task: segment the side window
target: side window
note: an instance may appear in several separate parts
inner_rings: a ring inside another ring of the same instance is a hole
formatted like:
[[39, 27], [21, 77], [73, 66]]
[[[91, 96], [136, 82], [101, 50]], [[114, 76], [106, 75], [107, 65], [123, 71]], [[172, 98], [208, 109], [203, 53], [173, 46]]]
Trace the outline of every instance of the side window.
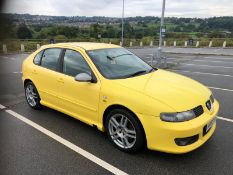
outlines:
[[45, 50], [43, 55], [42, 58], [41, 62], [41, 66], [52, 70], [56, 70], [57, 68], [58, 61], [61, 51], [62, 50], [57, 48], [53, 48], [51, 49], [47, 49]]
[[35, 63], [33, 64], [39, 65], [40, 63], [41, 58], [43, 53], [43, 51], [39, 52], [35, 57], [33, 61]]
[[63, 68], [63, 73], [66, 73], [64, 74], [69, 75], [75, 77], [77, 74], [82, 73], [86, 73], [91, 74], [91, 70], [89, 66], [88, 65], [85, 60], [80, 53], [77, 52], [72, 50], [66, 50], [64, 57]]

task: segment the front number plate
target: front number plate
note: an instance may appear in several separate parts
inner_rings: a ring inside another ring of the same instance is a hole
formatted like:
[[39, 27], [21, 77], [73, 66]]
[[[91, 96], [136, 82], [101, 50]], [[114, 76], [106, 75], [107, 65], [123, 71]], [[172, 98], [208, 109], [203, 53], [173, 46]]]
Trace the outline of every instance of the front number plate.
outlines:
[[215, 122], [216, 121], [216, 117], [208, 123], [206, 127], [206, 132], [208, 132], [211, 128]]

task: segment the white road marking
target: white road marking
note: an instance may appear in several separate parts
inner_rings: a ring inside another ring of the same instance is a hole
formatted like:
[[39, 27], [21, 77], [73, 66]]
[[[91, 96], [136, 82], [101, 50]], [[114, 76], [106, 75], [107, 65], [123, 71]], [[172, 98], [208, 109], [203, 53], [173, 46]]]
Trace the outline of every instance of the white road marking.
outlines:
[[52, 132], [41, 126], [28, 119], [17, 113], [11, 110], [6, 110], [6, 112], [10, 114], [12, 116], [18, 119], [36, 129], [46, 135], [50, 137], [60, 143], [72, 150], [86, 158], [102, 167], [112, 173], [118, 175], [126, 175], [128, 174], [115, 167], [106, 162], [90, 153], [79, 147]]
[[202, 58], [213, 59], [220, 59], [233, 60], [233, 55], [231, 58], [227, 57], [221, 57], [215, 56], [217, 57], [204, 57]]
[[229, 77], [233, 78], [233, 75], [219, 74], [210, 73], [202, 72], [196, 72], [188, 71], [178, 70], [174, 70], [172, 71], [181, 72], [187, 73], [200, 74], [204, 74], [209, 75], [220, 76]]
[[1, 56], [0, 57], [7, 60], [11, 60], [15, 61], [17, 59], [13, 57]]
[[215, 49], [214, 52], [217, 52], [221, 49]]
[[218, 119], [226, 121], [231, 122], [233, 123], [233, 120], [228, 118], [224, 118], [219, 116], [217, 116]]
[[1, 110], [6, 108], [6, 107], [0, 104], [0, 108]]
[[208, 65], [204, 65], [190, 64], [185, 63], [181, 63], [179, 64], [190, 66], [195, 66], [208, 67], [215, 67], [218, 68], [216, 67], [220, 68], [231, 69], [233, 69], [233, 67], [217, 66]]
[[220, 63], [225, 63], [230, 64], [228, 63], [233, 64], [233, 62], [223, 61], [219, 61], [205, 60], [191, 60], [189, 61], [200, 62], [207, 62]]
[[11, 72], [14, 74], [22, 74], [22, 72]]
[[221, 90], [226, 91], [233, 92], [233, 90], [231, 89], [227, 89], [214, 87], [208, 87], [211, 89]]

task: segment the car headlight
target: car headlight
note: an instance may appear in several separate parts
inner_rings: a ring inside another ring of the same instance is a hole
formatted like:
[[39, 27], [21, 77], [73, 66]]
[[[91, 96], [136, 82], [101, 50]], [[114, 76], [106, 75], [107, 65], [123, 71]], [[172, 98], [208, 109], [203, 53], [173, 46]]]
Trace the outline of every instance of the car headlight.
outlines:
[[161, 112], [160, 117], [162, 121], [171, 122], [182, 122], [190, 120], [196, 117], [194, 112], [192, 111], [194, 110], [189, 110], [189, 111], [174, 113], [162, 113]]

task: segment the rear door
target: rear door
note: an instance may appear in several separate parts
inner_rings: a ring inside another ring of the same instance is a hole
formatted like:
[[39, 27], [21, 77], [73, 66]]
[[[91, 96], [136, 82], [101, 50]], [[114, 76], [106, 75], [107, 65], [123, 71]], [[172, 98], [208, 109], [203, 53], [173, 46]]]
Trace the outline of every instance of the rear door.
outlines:
[[60, 79], [58, 77], [59, 61], [61, 57], [62, 52], [62, 48], [48, 48], [50, 49], [46, 49], [40, 53], [38, 53], [42, 55], [40, 59], [37, 57], [35, 57], [34, 62], [35, 65], [32, 71], [33, 77], [33, 81], [37, 88], [39, 92], [41, 99], [42, 103], [45, 103], [53, 107], [57, 107], [59, 104], [58, 94], [59, 86], [58, 88]]

